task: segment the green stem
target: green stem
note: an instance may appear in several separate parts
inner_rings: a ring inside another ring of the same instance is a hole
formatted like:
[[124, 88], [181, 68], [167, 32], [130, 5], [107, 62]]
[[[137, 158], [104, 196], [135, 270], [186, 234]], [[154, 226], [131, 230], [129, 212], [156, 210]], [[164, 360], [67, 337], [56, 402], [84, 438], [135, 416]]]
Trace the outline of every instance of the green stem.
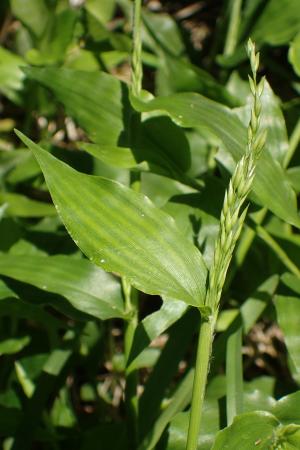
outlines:
[[[137, 448], [138, 440], [138, 431], [137, 427], [138, 421], [138, 397], [137, 393], [138, 381], [138, 370], [128, 371], [128, 365], [133, 343], [135, 332], [138, 325], [138, 291], [134, 289], [123, 277], [122, 281], [125, 300], [125, 308], [129, 316], [126, 326], [124, 340], [126, 363], [126, 369], [125, 374], [126, 378], [125, 395], [125, 404], [127, 419], [127, 424], [129, 447], [133, 449]], [[142, 0], [134, 0], [133, 25], [133, 45], [131, 65], [132, 79], [132, 84], [131, 88], [134, 96], [139, 96], [142, 88], [142, 62], [141, 57], [142, 51], [141, 28], [141, 10]], [[139, 113], [133, 113], [131, 119], [130, 127], [129, 144], [133, 147], [137, 144], [140, 130], [141, 116]], [[131, 171], [130, 176], [130, 187], [136, 191], [140, 191], [140, 173]]]
[[242, 0], [233, 0], [232, 2], [230, 15], [229, 22], [228, 30], [225, 43], [224, 50], [223, 54], [226, 56], [231, 55], [234, 51], [237, 45], [240, 22], [241, 10]]
[[140, 94], [142, 86], [142, 79], [143, 75], [142, 66], [142, 50], [141, 27], [141, 10], [142, 0], [135, 0], [134, 3], [133, 31], [133, 43], [132, 60], [131, 64], [132, 68], [132, 89], [133, 95], [138, 97]]
[[211, 354], [213, 337], [215, 322], [215, 318], [214, 316], [206, 320], [201, 319], [201, 326], [199, 336], [197, 355], [193, 388], [191, 409], [189, 426], [186, 450], [196, 450], [197, 448], [203, 410], [203, 405], [209, 367], [209, 363]]

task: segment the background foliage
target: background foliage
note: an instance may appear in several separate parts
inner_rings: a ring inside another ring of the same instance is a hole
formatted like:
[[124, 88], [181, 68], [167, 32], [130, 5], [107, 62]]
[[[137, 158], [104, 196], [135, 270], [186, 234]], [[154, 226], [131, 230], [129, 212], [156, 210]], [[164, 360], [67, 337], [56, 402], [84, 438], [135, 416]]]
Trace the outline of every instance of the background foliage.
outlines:
[[[262, 127], [268, 130], [266, 148], [259, 162], [247, 220], [224, 289], [213, 350], [199, 449], [300, 448], [299, 384], [300, 380], [299, 314], [300, 310], [300, 244], [297, 199], [300, 190], [299, 123], [300, 59], [300, 8], [298, 0], [159, 1], [143, 2], [142, 30], [145, 101], [130, 98], [129, 91], [132, 38], [131, 16], [132, 4], [129, 0], [76, 1], [54, 0], [5, 0], [0, 3], [0, 205], [0, 439], [3, 450], [50, 449], [133, 449], [132, 434], [124, 401], [125, 380], [138, 371], [139, 410], [137, 420], [138, 450], [181, 450], [185, 449], [199, 316], [188, 305], [201, 305], [207, 268], [211, 265], [224, 194], [230, 175], [245, 149], [251, 97], [247, 79], [249, 68], [245, 46], [250, 35], [261, 51], [261, 71], [268, 79], [262, 101]], [[117, 273], [125, 274], [139, 290], [138, 322], [129, 352], [124, 341], [125, 325], [132, 312], [126, 306], [124, 285]], [[201, 290], [192, 287], [196, 274], [191, 271], [191, 261], [202, 268]], [[139, 176], [141, 195], [120, 187], [114, 180], [128, 186]], [[99, 239], [111, 240], [100, 256], [93, 250]], [[38, 148], [23, 136], [23, 142], [12, 132], [15, 127], [39, 144]], [[88, 234], [77, 225], [82, 216], [92, 231]], [[109, 183], [83, 176], [79, 172], [111, 179]], [[114, 235], [113, 223], [119, 223], [125, 234]], [[32, 148], [39, 159], [48, 185], [33, 154], [24, 144]], [[119, 212], [111, 218], [109, 207], [114, 201]], [[79, 209], [78, 217], [67, 211], [70, 203]], [[135, 128], [136, 112], [142, 112], [142, 123]], [[121, 239], [124, 250], [112, 261]], [[144, 225], [144, 214], [151, 216], [151, 225]], [[50, 154], [67, 163], [68, 167], [52, 159]], [[178, 264], [169, 265], [170, 253]], [[58, 210], [74, 240], [67, 233]], [[152, 199], [155, 209], [142, 194]], [[134, 239], [135, 251], [128, 251]], [[159, 230], [160, 241], [153, 246]], [[48, 188], [58, 209], [53, 205]]]

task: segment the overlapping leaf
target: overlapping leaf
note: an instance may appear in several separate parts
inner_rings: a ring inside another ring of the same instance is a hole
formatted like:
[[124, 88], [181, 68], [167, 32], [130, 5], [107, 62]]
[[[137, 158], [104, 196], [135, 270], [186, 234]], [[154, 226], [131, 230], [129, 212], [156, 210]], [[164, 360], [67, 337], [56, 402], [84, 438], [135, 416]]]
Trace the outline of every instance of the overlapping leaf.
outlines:
[[[159, 111], [170, 116], [175, 122], [184, 127], [200, 127], [207, 130], [220, 139], [220, 140], [236, 162], [240, 159], [245, 150], [246, 144], [246, 128], [230, 109], [220, 104], [195, 93], [186, 93], [182, 94], [176, 94], [166, 97], [158, 97], [147, 102], [143, 102], [133, 98], [133, 105], [140, 111]], [[257, 167], [253, 190], [258, 201], [280, 217], [285, 220], [299, 227], [300, 222], [296, 206], [296, 198], [288, 179], [279, 163], [273, 159], [267, 151], [264, 151]]]
[[100, 319], [108, 319], [114, 317], [123, 317], [124, 315], [120, 285], [116, 279], [90, 263], [89, 261], [76, 259], [66, 256], [52, 256], [20, 255], [0, 254], [0, 274], [35, 286], [48, 292], [56, 293], [65, 297], [78, 310]]

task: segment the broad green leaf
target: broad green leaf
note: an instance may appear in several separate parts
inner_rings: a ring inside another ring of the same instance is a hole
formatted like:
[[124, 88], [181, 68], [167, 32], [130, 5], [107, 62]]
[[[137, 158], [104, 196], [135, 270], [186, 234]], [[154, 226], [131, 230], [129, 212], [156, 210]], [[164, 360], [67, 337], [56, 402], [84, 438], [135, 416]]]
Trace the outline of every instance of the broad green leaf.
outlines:
[[49, 18], [49, 10], [47, 6], [47, 2], [44, 0], [10, 0], [10, 3], [13, 15], [19, 19], [36, 37], [41, 37], [47, 25]]
[[[246, 146], [246, 128], [231, 110], [224, 106], [195, 93], [180, 93], [165, 97], [158, 97], [147, 102], [143, 102], [136, 99], [132, 99], [134, 107], [140, 111], [158, 111], [169, 116], [182, 127], [199, 127], [207, 130], [218, 138], [223, 144], [236, 163], [244, 153]], [[280, 164], [272, 158], [268, 151], [264, 151], [257, 166], [256, 175], [253, 190], [260, 204], [266, 206], [273, 212], [281, 218], [299, 227], [300, 221], [297, 211], [295, 194]]]
[[276, 379], [271, 377], [264, 376], [254, 378], [251, 382], [244, 382], [244, 397], [243, 395], [244, 412], [259, 411], [257, 410], [265, 411], [273, 413], [273, 408], [276, 404], [276, 401], [274, 397], [274, 393], [276, 384]]
[[23, 282], [31, 284], [45, 291], [56, 293], [65, 297], [78, 310], [100, 319], [108, 319], [114, 317], [123, 317], [124, 313], [123, 310], [120, 286], [115, 278], [85, 260], [79, 260], [66, 256], [54, 256], [18, 255], [0, 254], [0, 274]]
[[[152, 173], [148, 172], [142, 172], [141, 175], [141, 190], [144, 194], [150, 198], [155, 205], [165, 210], [164, 206], [168, 201], [171, 197], [187, 192], [194, 192], [194, 188], [185, 185], [177, 181], [167, 177]], [[177, 224], [181, 231], [183, 231], [180, 225]], [[169, 211], [164, 211], [167, 212], [169, 215]]]
[[168, 173], [176, 178], [177, 175], [187, 171], [190, 167], [191, 161], [188, 141], [181, 129], [177, 126], [167, 117], [160, 117], [158, 118], [151, 118], [142, 122], [140, 133], [134, 151], [139, 159], [144, 159], [156, 166], [161, 167]]
[[241, 104], [239, 99], [230, 94], [225, 87], [220, 84], [207, 72], [183, 59], [177, 58], [165, 53], [160, 56], [160, 62], [156, 77], [157, 89], [157, 94], [161, 96], [169, 95], [178, 92], [198, 92], [212, 99], [228, 105], [229, 106], [237, 106]]
[[168, 118], [151, 118], [142, 122], [139, 132], [135, 136], [134, 143], [131, 149], [128, 148], [128, 129], [131, 111], [128, 100], [128, 87], [111, 75], [101, 72], [93, 72], [89, 73], [67, 69], [48, 68], [44, 69], [26, 68], [26, 74], [52, 90], [59, 101], [63, 103], [67, 111], [88, 134], [90, 139], [98, 145], [84, 144], [83, 148], [106, 163], [116, 165], [123, 168], [133, 167], [138, 163], [144, 163], [139, 169], [148, 169], [148, 165], [144, 161], [149, 163], [149, 169], [155, 173], [165, 175], [189, 183], [184, 174], [189, 168], [191, 163], [189, 145], [183, 131]]
[[[128, 124], [129, 116], [125, 113], [128, 109], [128, 105], [126, 105], [127, 87], [114, 77], [103, 72], [90, 72], [61, 68], [50, 67], [41, 69], [32, 67], [25, 70], [26, 75], [42, 84], [52, 90], [57, 98], [64, 106], [68, 114], [79, 123], [89, 135], [90, 139], [99, 144], [116, 146], [126, 144], [126, 129]], [[127, 116], [125, 123], [123, 118]]]
[[163, 49], [167, 52], [176, 57], [182, 54], [184, 50], [184, 45], [181, 36], [180, 31], [172, 17], [167, 14], [156, 14], [146, 10], [142, 13], [143, 22], [148, 32], [148, 36], [144, 36], [148, 45], [154, 49], [158, 46], [158, 47]]
[[6, 213], [7, 215], [19, 217], [33, 217], [56, 216], [56, 211], [52, 204], [43, 203], [29, 198], [23, 195], [14, 193], [0, 193], [0, 204], [7, 204]]
[[279, 325], [283, 332], [286, 345], [290, 356], [295, 366], [298, 373], [300, 373], [300, 342], [299, 327], [300, 305], [300, 298], [298, 297], [276, 295], [274, 301]]
[[[133, 152], [130, 148], [122, 147], [115, 147], [96, 144], [90, 143], [78, 143], [78, 146], [97, 158], [98, 158], [106, 164], [110, 165], [114, 167], [123, 168], [133, 168], [138, 167], [140, 163], [136, 159]], [[147, 164], [145, 168], [147, 169]]]
[[299, 408], [300, 394], [299, 390], [295, 392], [284, 397], [277, 401], [272, 410], [272, 412], [285, 426], [292, 422], [296, 424], [300, 425], [300, 412]]
[[105, 146], [96, 144], [84, 143], [79, 145], [84, 149], [107, 164], [122, 168], [135, 168], [138, 170], [148, 171], [150, 170], [154, 173], [165, 175], [180, 180], [186, 181], [184, 174], [190, 167], [190, 154], [188, 142], [182, 130], [178, 127], [167, 117], [146, 119], [141, 125], [140, 131], [135, 138], [135, 142], [131, 149], [126, 147], [119, 147]]
[[292, 64], [295, 72], [299, 77], [300, 75], [300, 31], [296, 36], [292, 42], [290, 46], [288, 55], [290, 63]]
[[[157, 294], [182, 301], [195, 306], [202, 306], [205, 294], [206, 268], [200, 252], [179, 232], [173, 219], [162, 211], [156, 208], [148, 198], [108, 179], [81, 174], [58, 160], [18, 132], [18, 135], [34, 153], [42, 169], [53, 200], [66, 227], [75, 242], [90, 259], [105, 270], [119, 273], [127, 278], [129, 282], [139, 289], [150, 294]], [[80, 196], [73, 187], [80, 186]]]
[[0, 92], [5, 95], [11, 100], [19, 103], [20, 99], [19, 92], [23, 87], [24, 74], [20, 68], [20, 66], [24, 66], [25, 63], [23, 59], [19, 56], [0, 46]]
[[300, 15], [299, 0], [269, 0], [269, 1], [251, 31], [251, 37], [255, 43], [267, 43], [273, 45], [282, 45], [288, 43], [295, 35], [299, 31], [300, 23]]
[[243, 412], [243, 375], [242, 352], [242, 323], [240, 318], [238, 319], [236, 327], [230, 335], [227, 341], [226, 352], [226, 400], [227, 424], [230, 425], [233, 421], [234, 417]]
[[214, 444], [211, 450], [241, 450], [251, 450], [255, 449], [262, 450], [266, 450], [277, 447], [276, 445], [279, 439], [283, 448], [293, 449], [298, 447], [289, 446], [285, 447], [285, 445], [290, 445], [296, 442], [299, 444], [300, 427], [296, 425], [291, 425], [283, 427], [277, 418], [268, 412], [258, 411], [244, 414], [236, 417], [232, 425], [218, 433]]

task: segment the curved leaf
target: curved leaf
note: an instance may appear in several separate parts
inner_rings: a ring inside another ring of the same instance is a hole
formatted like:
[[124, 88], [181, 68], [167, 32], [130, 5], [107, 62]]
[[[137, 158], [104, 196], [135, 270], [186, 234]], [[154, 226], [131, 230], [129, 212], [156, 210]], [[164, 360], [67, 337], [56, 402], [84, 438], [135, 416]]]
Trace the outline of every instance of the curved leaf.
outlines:
[[269, 0], [263, 10], [263, 12], [255, 24], [251, 32], [252, 39], [258, 43], [267, 43], [273, 45], [282, 45], [288, 43], [299, 30], [300, 24], [300, 15], [299, 0]]
[[153, 340], [164, 332], [184, 315], [187, 310], [187, 306], [186, 303], [178, 301], [164, 301], [162, 307], [157, 311], [149, 315], [138, 324], [134, 335], [133, 342], [129, 358], [127, 371], [132, 370], [136, 364], [136, 360], [139, 359], [142, 353], [151, 342]]
[[100, 177], [91, 176], [79, 173], [40, 148], [21, 133], [17, 132], [22, 141], [33, 151], [44, 173], [47, 184], [57, 209], [67, 229], [75, 242], [88, 257], [105, 270], [119, 273], [127, 277], [130, 284], [147, 293], [160, 295], [184, 301], [190, 305], [199, 306], [203, 305], [207, 270], [200, 252], [179, 232], [173, 219], [153, 205], [148, 198], [116, 182]]
[[[183, 127], [200, 127], [207, 130], [220, 139], [220, 140], [236, 162], [241, 158], [244, 153], [246, 146], [246, 128], [242, 123], [230, 109], [214, 101], [208, 99], [196, 93], [181, 93], [163, 97], [158, 97], [147, 102], [143, 102], [135, 98], [132, 101], [134, 106], [137, 110], [146, 112], [155, 111], [159, 111], [170, 116], [175, 122]], [[288, 179], [279, 163], [266, 151], [264, 151], [258, 164], [254, 184], [253, 190], [260, 204], [264, 205], [281, 218], [300, 228], [300, 220], [297, 213], [296, 202], [296, 197]]]
[[56, 211], [52, 204], [42, 202], [31, 199], [23, 195], [15, 193], [0, 193], [0, 204], [6, 204], [7, 206], [5, 213], [11, 216], [24, 217], [36, 217], [51, 216], [56, 215]]
[[120, 284], [114, 277], [93, 265], [89, 261], [76, 259], [66, 256], [54, 256], [20, 255], [0, 254], [0, 274], [14, 279], [20, 281], [31, 284], [43, 290], [61, 295], [68, 299], [71, 304], [77, 309], [102, 320], [117, 317], [124, 317]]
[[[67, 113], [83, 127], [93, 141], [99, 144], [116, 146], [126, 144], [126, 131], [130, 114], [124, 114], [126, 107], [126, 102], [129, 109], [127, 94], [127, 87], [114, 77], [103, 72], [90, 72], [61, 68], [50, 67], [44, 68], [27, 67], [23, 70], [27, 76], [39, 82], [53, 91], [58, 100], [65, 106]], [[127, 115], [127, 120], [123, 120]]]

